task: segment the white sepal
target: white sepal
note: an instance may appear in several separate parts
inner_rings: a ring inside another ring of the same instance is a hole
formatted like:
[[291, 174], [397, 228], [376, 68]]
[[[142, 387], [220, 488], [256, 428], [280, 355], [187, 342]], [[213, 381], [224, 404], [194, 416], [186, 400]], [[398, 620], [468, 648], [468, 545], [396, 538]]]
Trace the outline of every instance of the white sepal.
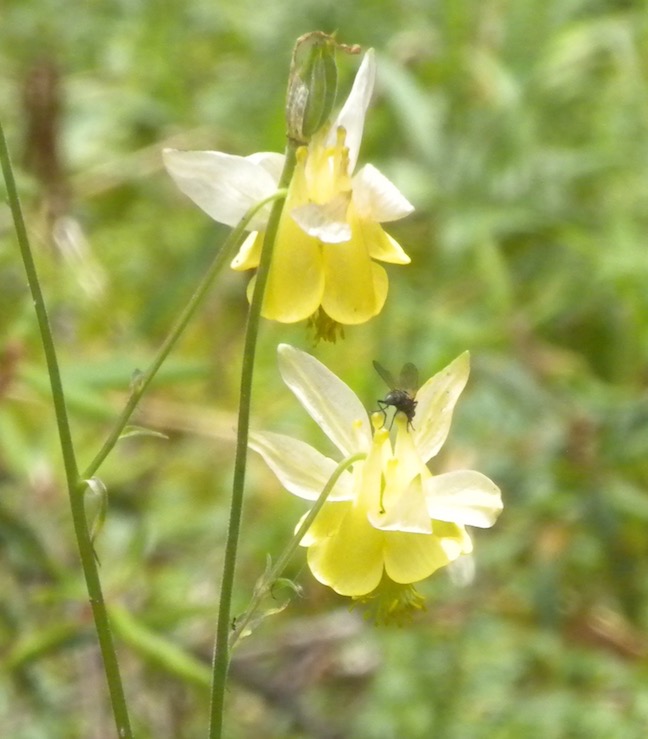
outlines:
[[[248, 209], [275, 192], [277, 181], [274, 175], [277, 161], [261, 154], [250, 157], [242, 157], [214, 151], [183, 151], [166, 148], [163, 152], [164, 165], [180, 190], [212, 218], [218, 222], [234, 227]], [[270, 210], [268, 205], [250, 221], [249, 230], [260, 230], [265, 226]]]
[[447, 438], [455, 405], [467, 381], [470, 368], [468, 352], [464, 352], [446, 367], [431, 378], [421, 387], [416, 395], [417, 404], [413, 435], [416, 448], [424, 462], [435, 456]]
[[363, 132], [365, 116], [372, 96], [375, 81], [376, 63], [373, 49], [369, 49], [366, 53], [356, 75], [352, 88], [348, 97], [340, 112], [333, 123], [327, 137], [327, 145], [334, 146], [337, 138], [337, 129], [342, 126], [346, 132], [346, 145], [349, 150], [349, 175], [353, 172], [357, 161]]
[[425, 489], [429, 516], [433, 519], [464, 525], [487, 528], [493, 525], [503, 507], [499, 488], [486, 476], [476, 471], [468, 470], [459, 470], [434, 476], [425, 481]]
[[[269, 432], [250, 432], [249, 447], [259, 453], [284, 487], [294, 495], [309, 500], [316, 500], [337, 467], [338, 463], [322, 454], [306, 443], [283, 435]], [[347, 500], [352, 498], [351, 473], [345, 472], [340, 477], [328, 497], [332, 501]]]
[[350, 388], [314, 357], [287, 344], [281, 344], [278, 348], [279, 365], [282, 378], [301, 403], [304, 408], [341, 452], [346, 456], [368, 449], [371, 442], [371, 431], [367, 413], [360, 401]]
[[414, 206], [407, 200], [393, 183], [375, 167], [370, 164], [365, 164], [353, 178], [353, 202], [360, 216], [368, 220], [380, 223], [398, 220], [413, 212]]

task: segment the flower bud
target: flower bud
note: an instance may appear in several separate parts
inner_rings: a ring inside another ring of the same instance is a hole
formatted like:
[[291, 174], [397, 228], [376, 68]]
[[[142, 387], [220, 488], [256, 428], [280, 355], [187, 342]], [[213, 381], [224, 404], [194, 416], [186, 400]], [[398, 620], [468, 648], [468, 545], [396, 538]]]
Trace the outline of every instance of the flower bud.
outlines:
[[312, 32], [303, 36], [298, 39], [293, 52], [288, 87], [286, 111], [288, 137], [300, 144], [306, 144], [310, 139], [328, 120], [335, 102], [337, 83], [337, 69], [335, 59], [335, 52], [338, 45], [332, 37], [322, 32]]

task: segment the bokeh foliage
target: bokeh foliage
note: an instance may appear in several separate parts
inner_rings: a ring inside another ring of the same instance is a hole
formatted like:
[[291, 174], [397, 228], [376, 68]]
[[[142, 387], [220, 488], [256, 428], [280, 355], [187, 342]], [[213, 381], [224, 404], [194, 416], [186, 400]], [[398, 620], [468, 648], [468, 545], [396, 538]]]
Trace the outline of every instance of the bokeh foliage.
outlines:
[[[391, 230], [414, 259], [411, 268], [390, 268], [390, 296], [383, 316], [349, 331], [343, 343], [314, 350], [373, 407], [384, 390], [370, 366], [374, 357], [393, 369], [413, 359], [425, 378], [466, 347], [472, 351], [473, 371], [440, 465], [480, 469], [502, 486], [506, 509], [495, 529], [476, 535], [475, 577], [462, 568], [423, 584], [430, 609], [410, 628], [377, 630], [346, 614], [346, 603], [314, 582], [298, 557], [290, 574], [304, 586], [304, 596], [262, 624], [238, 653], [230, 696], [229, 736], [430, 737], [644, 737], [648, 723], [646, 664], [648, 517], [648, 6], [633, 0], [436, 0], [333, 2], [71, 2], [6, 0], [0, 14], [0, 105], [57, 338], [80, 460], [89, 460], [123, 401], [134, 370], [144, 368], [226, 232], [181, 197], [160, 167], [161, 147], [212, 148], [241, 154], [283, 148], [283, 96], [292, 43], [306, 30], [337, 30], [340, 40], [378, 49], [379, 83], [361, 154], [391, 177], [416, 205], [416, 214]], [[100, 472], [110, 492], [110, 515], [97, 547], [107, 599], [115, 605], [116, 632], [138, 736], [199, 736], [206, 725], [208, 671], [230, 482], [246, 276], [224, 275], [142, 405], [135, 421], [169, 436], [125, 439]], [[21, 739], [112, 735], [106, 695], [72, 534], [42, 355], [7, 208], [0, 203], [0, 653], [0, 723], [3, 735]], [[235, 608], [241, 609], [266, 562], [285, 542], [304, 507], [285, 493], [258, 460], [252, 458]], [[323, 441], [277, 376], [274, 347], [282, 340], [309, 349], [304, 328], [263, 324], [255, 399], [254, 424]], [[352, 79], [353, 63], [342, 62], [343, 84]]]

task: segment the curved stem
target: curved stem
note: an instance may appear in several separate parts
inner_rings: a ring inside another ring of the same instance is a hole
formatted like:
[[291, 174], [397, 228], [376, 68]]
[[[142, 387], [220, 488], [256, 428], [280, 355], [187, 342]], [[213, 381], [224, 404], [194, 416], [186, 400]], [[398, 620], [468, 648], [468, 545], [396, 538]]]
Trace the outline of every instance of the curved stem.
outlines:
[[[223, 570], [216, 638], [214, 651], [209, 739], [219, 739], [222, 735], [224, 696], [230, 657], [229, 638], [231, 605], [242, 510], [246, 467], [253, 372], [261, 309], [279, 222], [284, 202], [276, 201], [271, 212], [266, 231], [253, 295], [247, 321], [241, 381], [235, 462], [231, 506]], [[290, 183], [296, 160], [296, 145], [288, 143], [284, 167], [278, 186], [284, 188]]]
[[255, 214], [271, 201], [281, 201], [285, 196], [285, 191], [279, 190], [271, 196], [254, 205], [245, 215], [230, 234], [207, 270], [203, 278], [175, 323], [148, 369], [138, 378], [129, 398], [102, 447], [82, 474], [83, 479], [91, 478], [112, 450], [120, 437], [139, 401], [168, 355], [181, 336], [212, 283], [235, 249], [241, 243], [247, 226]]
[[313, 506], [272, 568], [264, 574], [260, 582], [255, 589], [252, 597], [245, 612], [236, 619], [236, 625], [230, 637], [230, 649], [232, 649], [238, 641], [261, 601], [270, 590], [274, 582], [279, 578], [327, 499], [334, 486], [344, 471], [356, 462], [366, 458], [366, 453], [357, 453], [341, 462], [333, 472]]
[[33, 301], [46, 361], [61, 448], [74, 529], [103, 661], [118, 735], [121, 739], [130, 739], [132, 732], [116, 654], [102, 592], [93, 548], [84, 509], [84, 495], [85, 485], [80, 481], [57, 357], [46, 308], [21, 209], [3, 129], [0, 123], [0, 158], [20, 251]]

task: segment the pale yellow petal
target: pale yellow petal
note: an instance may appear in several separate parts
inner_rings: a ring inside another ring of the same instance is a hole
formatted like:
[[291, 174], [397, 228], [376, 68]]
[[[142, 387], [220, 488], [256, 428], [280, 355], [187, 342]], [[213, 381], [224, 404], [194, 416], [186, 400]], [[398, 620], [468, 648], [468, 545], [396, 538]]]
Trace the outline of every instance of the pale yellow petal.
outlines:
[[395, 420], [395, 424], [397, 429], [394, 451], [394, 455], [399, 461], [399, 471], [406, 483], [419, 475], [424, 481], [431, 477], [431, 473], [426, 466], [415, 445], [413, 437], [409, 430], [409, 423], [403, 414], [398, 414]]
[[378, 513], [381, 503], [382, 470], [383, 464], [383, 456], [391, 451], [391, 444], [389, 438], [389, 433], [386, 429], [382, 428], [375, 431], [367, 457], [362, 465], [354, 466], [353, 476], [353, 489], [355, 493], [355, 506], [365, 519], [371, 523], [371, 516]]
[[[332, 537], [338, 530], [344, 518], [352, 506], [351, 502], [325, 503], [306, 533], [300, 542], [301, 546], [309, 547], [316, 542]], [[298, 531], [297, 530], [308, 513], [306, 513], [300, 520], [294, 531]]]
[[433, 535], [439, 538], [441, 544], [449, 558], [452, 560], [461, 555], [471, 553], [473, 549], [472, 541], [464, 526], [452, 523], [437, 521], [433, 521]]
[[398, 470], [400, 459], [391, 459], [388, 467], [393, 469], [387, 476], [382, 498], [382, 507], [369, 511], [368, 518], [373, 526], [383, 531], [396, 531], [414, 533], [429, 534], [433, 531], [422, 486], [421, 476], [417, 475], [413, 480], [404, 484], [398, 479], [399, 475]]

